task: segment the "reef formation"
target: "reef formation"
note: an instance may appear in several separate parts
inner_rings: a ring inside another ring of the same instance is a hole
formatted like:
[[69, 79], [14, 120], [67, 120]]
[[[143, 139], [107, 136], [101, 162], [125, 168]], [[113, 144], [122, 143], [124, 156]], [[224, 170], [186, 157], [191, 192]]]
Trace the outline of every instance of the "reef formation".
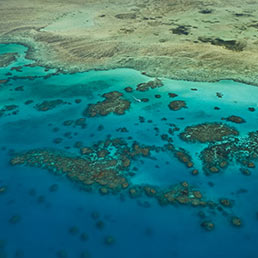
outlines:
[[84, 115], [87, 116], [93, 117], [97, 115], [105, 116], [106, 115], [110, 113], [114, 113], [118, 115], [123, 115], [127, 109], [128, 110], [130, 107], [130, 103], [127, 99], [122, 98], [123, 94], [117, 91], [106, 93], [102, 95], [105, 99], [105, 100], [96, 104], [89, 104], [88, 108], [84, 111]]
[[258, 131], [254, 132], [250, 132], [246, 137], [237, 138], [233, 138], [221, 143], [212, 144], [206, 148], [201, 152], [201, 157], [203, 164], [203, 169], [208, 173], [216, 173], [225, 168], [232, 162], [236, 162], [245, 167], [252, 168], [256, 168], [254, 163], [258, 158]]
[[239, 132], [235, 129], [225, 124], [219, 123], [203, 123], [205, 124], [201, 124], [185, 127], [184, 132], [180, 133], [180, 138], [185, 141], [188, 142], [199, 142], [203, 143], [212, 142], [222, 141], [225, 137], [231, 136], [235, 136], [239, 135]]
[[[42, 168], [58, 175], [63, 175], [86, 191], [98, 191], [101, 195], [126, 193], [131, 199], [146, 197], [156, 199], [160, 205], [186, 205], [203, 209], [214, 209], [215, 207], [221, 211], [223, 215], [228, 216], [223, 208], [228, 208], [233, 206], [233, 201], [226, 198], [222, 198], [216, 201], [209, 200], [197, 186], [192, 185], [185, 181], [165, 187], [147, 184], [140, 185], [132, 183], [132, 165], [138, 158], [150, 158], [158, 152], [163, 151], [167, 151], [173, 153], [175, 157], [189, 168], [194, 166], [191, 156], [182, 148], [177, 148], [170, 143], [165, 136], [164, 140], [169, 142], [162, 147], [150, 146], [141, 145], [135, 141], [130, 144], [121, 138], [108, 138], [104, 141], [100, 141], [90, 146], [84, 146], [78, 145], [80, 152], [80, 156], [55, 149], [37, 149], [14, 155], [10, 162], [12, 166], [21, 165]], [[202, 221], [201, 226], [208, 231], [212, 231], [215, 226], [213, 221]], [[233, 213], [231, 223], [234, 225], [240, 224], [240, 218], [237, 222], [236, 217]], [[55, 191], [56, 185], [50, 187], [50, 191]], [[198, 174], [198, 170], [194, 169], [193, 174]]]
[[[135, 185], [130, 182], [130, 168], [132, 160], [140, 156], [147, 158], [151, 155], [151, 151], [155, 151], [155, 147], [142, 146], [135, 142], [130, 146], [120, 139], [108, 139], [104, 142], [100, 142], [91, 147], [81, 147], [81, 156], [73, 156], [54, 150], [34, 150], [21, 154], [16, 155], [10, 160], [11, 165], [24, 165], [46, 169], [53, 173], [67, 176], [68, 179], [78, 184], [87, 190], [87, 186], [92, 186], [102, 194], [117, 193], [127, 190], [130, 197], [134, 198], [139, 197], [144, 193], [146, 196], [156, 198], [161, 205], [170, 204], [189, 204], [193, 206], [206, 206], [207, 204], [202, 194], [197, 187], [192, 186], [185, 182], [162, 189], [159, 187], [148, 185]], [[111, 156], [108, 150], [115, 148], [116, 152]], [[183, 160], [182, 152], [175, 152]]]
[[17, 60], [16, 59], [17, 53], [6, 53], [4, 54], [0, 54], [0, 68], [5, 67], [9, 65], [13, 62]]

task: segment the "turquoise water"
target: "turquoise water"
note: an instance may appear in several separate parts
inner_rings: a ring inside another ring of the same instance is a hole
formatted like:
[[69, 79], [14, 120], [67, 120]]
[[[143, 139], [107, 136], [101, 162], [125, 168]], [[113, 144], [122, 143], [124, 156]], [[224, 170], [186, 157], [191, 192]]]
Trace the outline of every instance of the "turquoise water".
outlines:
[[[257, 169], [252, 169], [252, 176], [244, 176], [239, 170], [239, 165], [233, 163], [224, 171], [214, 175], [207, 176], [203, 171], [199, 154], [208, 144], [190, 144], [182, 141], [178, 136], [186, 126], [207, 122], [221, 122], [221, 118], [236, 115], [244, 118], [247, 123], [239, 124], [225, 123], [236, 128], [240, 133], [240, 138], [257, 129], [258, 114], [257, 107], [258, 88], [232, 81], [222, 81], [214, 83], [178, 81], [160, 78], [165, 86], [143, 92], [135, 91], [128, 93], [123, 90], [129, 86], [135, 89], [137, 84], [154, 80], [137, 71], [130, 69], [117, 69], [106, 71], [93, 71], [70, 74], [62, 74], [53, 69], [34, 66], [32, 61], [25, 58], [26, 47], [14, 44], [0, 45], [0, 53], [18, 52], [17, 60], [6, 67], [0, 69], [0, 80], [9, 79], [6, 83], [0, 84], [0, 109], [6, 105], [17, 105], [17, 114], [12, 114], [13, 111], [6, 112], [0, 118], [0, 186], [6, 186], [6, 191], [0, 194], [0, 203], [1, 207], [0, 222], [1, 230], [0, 257], [24, 257], [28, 258], [43, 257], [111, 257], [116, 258], [139, 257], [180, 257], [226, 257], [253, 258], [258, 257], [257, 245], [258, 237]], [[183, 148], [191, 155], [199, 174], [193, 177], [190, 169], [180, 162], [169, 152], [151, 152], [151, 157], [133, 159], [130, 168], [136, 174], [129, 179], [131, 185], [153, 185], [162, 189], [186, 180], [200, 190], [206, 199], [216, 202], [222, 197], [234, 200], [234, 207], [224, 209], [229, 214], [239, 216], [244, 224], [239, 228], [230, 225], [230, 216], [225, 216], [216, 209], [177, 205], [162, 206], [153, 198], [144, 197], [132, 199], [126, 190], [118, 194], [101, 195], [96, 191], [87, 192], [82, 190], [79, 185], [70, 181], [64, 176], [57, 176], [43, 169], [24, 166], [10, 166], [10, 159], [17, 153], [40, 148], [63, 150], [72, 155], [81, 155], [74, 144], [80, 140], [87, 147], [104, 140], [110, 135], [114, 138], [120, 137], [129, 143], [136, 141], [142, 144], [161, 147], [165, 144], [160, 135], [167, 133], [174, 123], [179, 129], [172, 136], [174, 146]], [[74, 120], [84, 117], [83, 112], [88, 105], [103, 101], [102, 94], [115, 90], [121, 92], [124, 98], [131, 102], [130, 109], [123, 115], [110, 114], [106, 116], [86, 117], [86, 127], [63, 126], [65, 120]], [[45, 112], [41, 112], [34, 108], [36, 104], [61, 98], [65, 103]], [[169, 102], [177, 99], [186, 101], [188, 108], [172, 112], [168, 107]], [[200, 210], [206, 214], [205, 220], [213, 220], [215, 227], [214, 231], [208, 232], [200, 226], [204, 219], [199, 215]], [[111, 235], [115, 240], [112, 245], [107, 245], [104, 239]], [[18, 215], [18, 223], [9, 223], [10, 217]], [[58, 185], [57, 191], [52, 192], [48, 188], [54, 184]], [[83, 241], [80, 237], [80, 233], [87, 233], [88, 239]], [[139, 102], [134, 99], [148, 98], [149, 102]], [[71, 227], [77, 227], [79, 232], [68, 232]], [[179, 97], [169, 98], [168, 93], [176, 93]], [[116, 129], [126, 127], [129, 132], [120, 132]], [[59, 145], [54, 142], [55, 138], [63, 138]], [[103, 229], [96, 226], [99, 221], [104, 223]], [[256, 112], [249, 112], [248, 107], [256, 107]], [[217, 97], [216, 92], [223, 93], [222, 99]], [[146, 118], [142, 124], [139, 120], [139, 116]], [[23, 104], [29, 100], [34, 100], [30, 105]], [[21, 66], [20, 72], [11, 68]], [[24, 90], [14, 90], [22, 85]], [[155, 98], [155, 94], [160, 94], [162, 98]], [[81, 99], [80, 103], [75, 103], [75, 99]], [[215, 105], [221, 110], [214, 110]], [[103, 129], [98, 129], [101, 124]]]

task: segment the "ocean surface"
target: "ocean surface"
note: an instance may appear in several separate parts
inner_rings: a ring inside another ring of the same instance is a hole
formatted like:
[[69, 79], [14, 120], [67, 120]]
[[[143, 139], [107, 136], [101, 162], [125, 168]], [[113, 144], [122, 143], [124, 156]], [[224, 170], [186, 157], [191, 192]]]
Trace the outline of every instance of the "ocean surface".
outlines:
[[[220, 118], [236, 115], [245, 119], [245, 123], [238, 124], [227, 121], [223, 123], [238, 129], [240, 138], [257, 129], [258, 121], [258, 87], [251, 86], [228, 80], [213, 83], [181, 81], [159, 78], [164, 85], [144, 92], [135, 90], [138, 84], [148, 82], [154, 79], [132, 69], [117, 69], [105, 71], [92, 71], [70, 74], [34, 65], [34, 61], [26, 59], [27, 48], [23, 45], [11, 44], [0, 44], [0, 54], [16, 53], [16, 60], [4, 67], [0, 67], [0, 80], [7, 80], [0, 84], [0, 109], [5, 110], [0, 119], [0, 257], [50, 258], [54, 257], [91, 258], [184, 258], [188, 257], [205, 258], [225, 257], [244, 258], [258, 258], [258, 168], [252, 168], [249, 176], [243, 175], [239, 170], [239, 164], [233, 162], [224, 170], [216, 174], [208, 175], [203, 171], [199, 153], [209, 144], [205, 143], [189, 143], [182, 140], [178, 135], [188, 126], [204, 123], [222, 122]], [[30, 150], [41, 149], [63, 151], [69, 155], [80, 156], [80, 152], [74, 143], [79, 142], [86, 146], [91, 146], [110, 137], [123, 139], [128, 142], [136, 141], [140, 144], [161, 147], [165, 144], [160, 135], [167, 134], [169, 128], [180, 128], [171, 135], [175, 146], [183, 149], [191, 156], [199, 175], [192, 175], [192, 168], [188, 168], [173, 155], [163, 151], [151, 151], [151, 156], [146, 158], [140, 157], [132, 160], [129, 170], [133, 172], [128, 180], [130, 185], [150, 185], [163, 189], [186, 181], [201, 191], [205, 199], [217, 202], [221, 198], [227, 198], [233, 201], [234, 206], [223, 208], [228, 215], [223, 214], [216, 208], [178, 204], [172, 205], [161, 205], [157, 199], [143, 195], [138, 198], [132, 198], [126, 189], [118, 193], [103, 195], [93, 187], [87, 191], [61, 174], [57, 175], [45, 169], [23, 165], [13, 166], [9, 161], [16, 155]], [[117, 91], [123, 93], [123, 98], [130, 102], [130, 107], [123, 116], [112, 113], [105, 116], [99, 115], [92, 117], [82, 115], [89, 104], [95, 104], [104, 100], [102, 94]], [[46, 111], [39, 111], [35, 106], [41, 102], [60, 99], [64, 102]], [[183, 100], [188, 106], [177, 111], [170, 110], [167, 105], [175, 99]], [[85, 126], [65, 126], [63, 121], [80, 119], [86, 117]], [[216, 227], [209, 232], [200, 224], [205, 220], [212, 221]], [[230, 221], [231, 215], [238, 216], [242, 222], [240, 227], [233, 226]], [[125, 92], [125, 87], [132, 87], [134, 92]], [[17, 107], [6, 111], [7, 105], [16, 105]], [[176, 93], [178, 97], [170, 98], [168, 93]], [[255, 112], [250, 112], [249, 107], [255, 108]], [[140, 100], [147, 98], [147, 103]]]

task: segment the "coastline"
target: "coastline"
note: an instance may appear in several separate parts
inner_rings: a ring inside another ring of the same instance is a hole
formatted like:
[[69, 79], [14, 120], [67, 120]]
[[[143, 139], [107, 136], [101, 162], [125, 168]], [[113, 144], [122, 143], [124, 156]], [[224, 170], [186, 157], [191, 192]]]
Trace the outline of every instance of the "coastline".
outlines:
[[[228, 75], [227, 72], [222, 71], [218, 73], [211, 74], [211, 71], [207, 71], [193, 70], [187, 71], [187, 69], [175, 71], [175, 73], [164, 70], [153, 71], [152, 69], [148, 69], [148, 62], [143, 61], [149, 58], [147, 57], [142, 57], [143, 65], [135, 64], [136, 65], [131, 64], [123, 63], [123, 58], [116, 63], [112, 64], [113, 63], [98, 66], [85, 64], [79, 64], [77, 63], [68, 65], [66, 64], [62, 64], [58, 61], [58, 57], [55, 61], [51, 60], [46, 60], [43, 56], [44, 54], [39, 52], [40, 50], [36, 48], [32, 43], [14, 40], [10, 41], [3, 40], [2, 41], [0, 37], [0, 44], [19, 44], [24, 46], [28, 48], [26, 52], [26, 59], [33, 60], [35, 63], [31, 66], [40, 66], [49, 69], [55, 69], [58, 71], [55, 73], [62, 73], [66, 74], [81, 73], [94, 70], [97, 71], [103, 71], [123, 68], [127, 68], [136, 70], [142, 73], [147, 76], [152, 77], [158, 77], [170, 79], [175, 80], [179, 80], [197, 82], [216, 82], [224, 80], [233, 80], [233, 81], [254, 86], [258, 86], [258, 70], [256, 75], [250, 76], [244, 76], [241, 74], [235, 74], [234, 75], [235, 71], [230, 71]], [[145, 69], [140, 69], [141, 66], [145, 67]], [[154, 57], [150, 57], [151, 60]], [[229, 75], [231, 72], [233, 75]]]
[[81, 72], [91, 70], [106, 70], [118, 68], [131, 68], [143, 72], [152, 77], [161, 77], [180, 80], [208, 82], [213, 82], [221, 80], [232, 80], [252, 85], [258, 85], [258, 54], [257, 23], [258, 3], [252, 2], [229, 1], [225, 3], [219, 0], [217, 2], [201, 4], [196, 1], [175, 1], [175, 3], [163, 2], [158, 5], [154, 0], [147, 3], [130, 2], [130, 4], [123, 2], [115, 3], [105, 0], [96, 3], [92, 1], [85, 3], [80, 1], [69, 3], [62, 0], [62, 4], [48, 2], [43, 5], [39, 0], [32, 4], [26, 1], [17, 8], [17, 3], [12, 0], [6, 5], [0, 4], [2, 20], [0, 24], [0, 43], [19, 43], [29, 47], [26, 57], [35, 61], [37, 65], [56, 69], [65, 73]]

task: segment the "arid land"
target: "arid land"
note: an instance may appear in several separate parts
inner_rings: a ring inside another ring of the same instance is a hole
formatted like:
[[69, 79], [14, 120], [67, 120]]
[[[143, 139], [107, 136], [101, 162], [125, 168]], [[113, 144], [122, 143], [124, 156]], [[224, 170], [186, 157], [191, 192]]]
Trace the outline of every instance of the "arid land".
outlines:
[[55, 0], [18, 0], [0, 0], [0, 42], [15, 42], [29, 45], [28, 57], [36, 60], [37, 64], [61, 69], [66, 72], [82, 71], [92, 69], [133, 68], [153, 76], [202, 81], [213, 81], [223, 79], [232, 79], [252, 84], [258, 85], [258, 1], [252, 0], [212, 0], [208, 1], [186, 0], [163, 0], [159, 1], [149, 0], [115, 0], [94, 0]]

